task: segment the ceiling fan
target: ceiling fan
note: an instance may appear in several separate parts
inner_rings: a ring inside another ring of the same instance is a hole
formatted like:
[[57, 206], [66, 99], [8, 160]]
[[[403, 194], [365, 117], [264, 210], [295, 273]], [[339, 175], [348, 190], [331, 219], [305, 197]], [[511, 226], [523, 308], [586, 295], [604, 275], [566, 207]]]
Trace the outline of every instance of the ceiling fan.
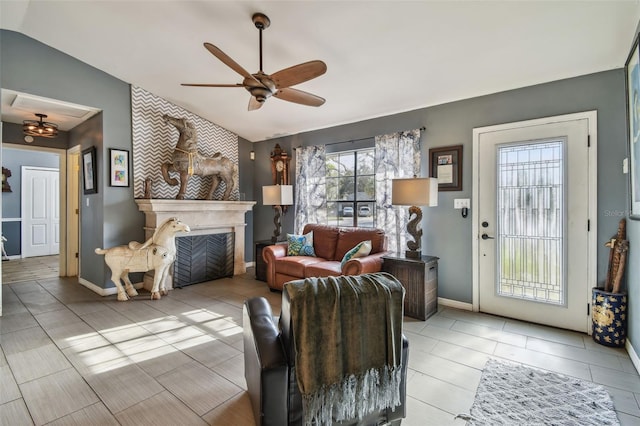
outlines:
[[212, 43], [205, 42], [204, 46], [209, 52], [244, 78], [243, 83], [231, 84], [192, 84], [182, 83], [182, 86], [209, 87], [244, 87], [251, 95], [248, 107], [249, 111], [260, 108], [267, 99], [272, 96], [287, 101], [309, 106], [317, 107], [324, 104], [325, 99], [313, 94], [290, 87], [317, 77], [325, 73], [327, 69], [326, 64], [318, 59], [289, 67], [270, 75], [263, 72], [262, 55], [262, 31], [270, 26], [270, 19], [262, 13], [255, 13], [252, 18], [254, 24], [259, 31], [259, 47], [260, 69], [257, 73], [251, 74]]

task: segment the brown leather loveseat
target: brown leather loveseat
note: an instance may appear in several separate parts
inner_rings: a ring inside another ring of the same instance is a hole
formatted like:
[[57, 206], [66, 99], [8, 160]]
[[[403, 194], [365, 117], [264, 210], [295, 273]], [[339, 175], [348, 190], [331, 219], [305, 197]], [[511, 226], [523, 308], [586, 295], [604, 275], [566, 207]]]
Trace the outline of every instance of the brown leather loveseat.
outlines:
[[[266, 265], [267, 283], [271, 289], [282, 290], [285, 282], [310, 277], [320, 277], [346, 275], [358, 275], [366, 273], [381, 272], [382, 258], [386, 253], [387, 242], [383, 229], [369, 228], [340, 227], [316, 224], [306, 224], [303, 230], [304, 236], [313, 230], [313, 247], [317, 257], [303, 256], [287, 256], [287, 244], [280, 244], [268, 246], [263, 249], [262, 255]], [[359, 243], [366, 240], [371, 240], [371, 251], [369, 255], [362, 257], [349, 259], [342, 267], [341, 262], [346, 253]]]

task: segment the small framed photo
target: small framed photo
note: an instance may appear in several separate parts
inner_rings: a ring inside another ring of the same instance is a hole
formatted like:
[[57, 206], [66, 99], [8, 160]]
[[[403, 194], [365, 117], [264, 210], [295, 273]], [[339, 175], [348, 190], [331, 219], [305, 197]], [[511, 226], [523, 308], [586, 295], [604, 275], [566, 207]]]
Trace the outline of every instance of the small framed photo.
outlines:
[[116, 187], [129, 187], [130, 183], [129, 160], [129, 151], [120, 149], [109, 149], [109, 155], [110, 163], [109, 171], [110, 177], [109, 181], [111, 186]]
[[82, 151], [82, 160], [83, 180], [83, 184], [84, 194], [93, 194], [98, 192], [97, 183], [97, 173], [96, 152], [96, 148], [93, 146]]
[[640, 64], [639, 35], [635, 40], [632, 48], [625, 65], [627, 109], [629, 152], [630, 171], [629, 175], [630, 181], [630, 212], [629, 216], [631, 219], [640, 220], [640, 110]]
[[429, 156], [430, 160], [429, 167], [429, 176], [438, 178], [438, 191], [462, 191], [462, 145], [457, 145], [447, 147], [433, 148], [429, 150]]

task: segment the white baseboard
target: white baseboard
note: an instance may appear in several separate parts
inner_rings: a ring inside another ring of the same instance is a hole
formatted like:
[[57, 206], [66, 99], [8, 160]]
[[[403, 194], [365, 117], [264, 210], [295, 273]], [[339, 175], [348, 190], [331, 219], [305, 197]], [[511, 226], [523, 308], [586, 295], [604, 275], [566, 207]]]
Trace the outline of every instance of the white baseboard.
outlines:
[[245, 268], [247, 267], [251, 267], [255, 266], [255, 262], [245, 262]]
[[[101, 296], [107, 296], [117, 294], [117, 287], [104, 288], [100, 287], [93, 283], [85, 279], [78, 277], [78, 282], [82, 285], [93, 291]], [[144, 284], [141, 282], [133, 284], [134, 288], [139, 289], [143, 288]]]
[[9, 260], [22, 259], [21, 255], [10, 255], [8, 256], [6, 257], [8, 258], [4, 258], [3, 256], [3, 260], [7, 260], [7, 259]]
[[450, 299], [440, 298], [439, 296], [438, 300], [438, 304], [444, 306], [462, 310], [472, 311], [473, 307], [471, 303], [462, 302]]
[[638, 355], [635, 351], [630, 341], [627, 337], [625, 347], [630, 357], [631, 361], [634, 366], [636, 370], [636, 371], [640, 373], [640, 359]]

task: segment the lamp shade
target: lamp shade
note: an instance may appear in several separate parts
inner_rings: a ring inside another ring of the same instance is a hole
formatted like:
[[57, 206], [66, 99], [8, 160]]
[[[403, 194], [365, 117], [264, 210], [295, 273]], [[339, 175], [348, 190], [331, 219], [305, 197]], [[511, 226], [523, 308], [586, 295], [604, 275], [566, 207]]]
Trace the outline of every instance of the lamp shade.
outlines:
[[421, 206], [438, 206], [438, 182], [437, 178], [402, 178], [402, 179], [392, 179], [392, 205]]
[[270, 185], [262, 187], [263, 195], [263, 205], [278, 205], [282, 206], [287, 205], [293, 205], [293, 185]]

